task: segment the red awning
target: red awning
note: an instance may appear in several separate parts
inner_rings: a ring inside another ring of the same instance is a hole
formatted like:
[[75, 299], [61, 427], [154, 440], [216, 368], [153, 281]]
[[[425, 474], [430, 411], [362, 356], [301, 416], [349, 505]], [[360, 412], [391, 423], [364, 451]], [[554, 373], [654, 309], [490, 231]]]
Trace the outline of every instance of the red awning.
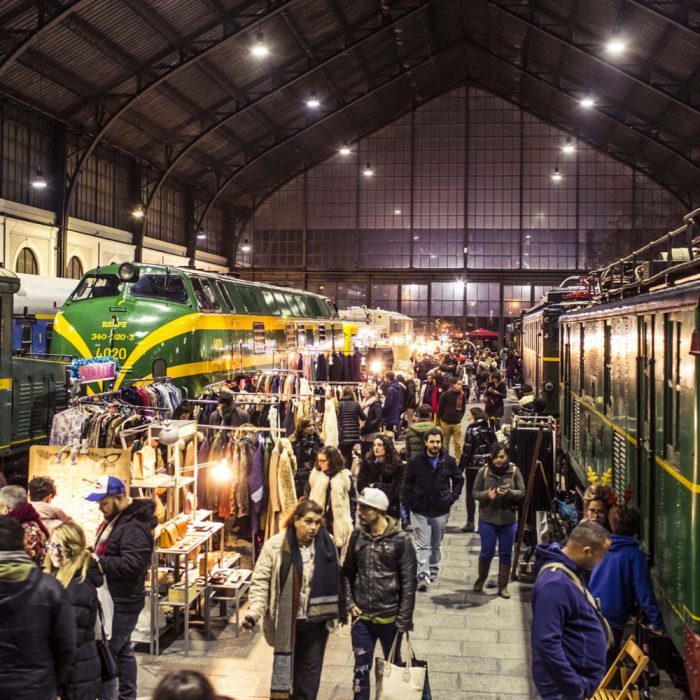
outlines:
[[496, 339], [499, 337], [499, 333], [482, 328], [480, 328], [475, 330], [468, 333], [468, 336], [472, 338], [483, 339]]

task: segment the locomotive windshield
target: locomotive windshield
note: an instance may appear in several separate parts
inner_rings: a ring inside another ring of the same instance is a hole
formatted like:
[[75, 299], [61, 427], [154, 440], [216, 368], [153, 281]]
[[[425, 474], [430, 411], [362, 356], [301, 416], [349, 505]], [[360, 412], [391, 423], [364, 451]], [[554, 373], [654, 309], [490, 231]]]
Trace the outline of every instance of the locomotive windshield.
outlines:
[[185, 304], [190, 300], [182, 277], [178, 275], [168, 274], [145, 274], [140, 276], [138, 280], [131, 285], [129, 290], [131, 295], [142, 297], [165, 300], [166, 301]]
[[116, 275], [86, 275], [71, 296], [71, 300], [75, 302], [91, 299], [106, 297], [115, 297], [120, 295], [124, 284]]

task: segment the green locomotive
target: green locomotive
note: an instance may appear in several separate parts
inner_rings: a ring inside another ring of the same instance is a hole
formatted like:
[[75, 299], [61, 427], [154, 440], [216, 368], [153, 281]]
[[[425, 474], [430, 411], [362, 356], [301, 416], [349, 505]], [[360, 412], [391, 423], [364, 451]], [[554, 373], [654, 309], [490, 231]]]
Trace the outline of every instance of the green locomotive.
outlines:
[[0, 462], [7, 478], [15, 469], [20, 475], [24, 470], [27, 450], [34, 443], [45, 442], [48, 438], [53, 415], [66, 407], [68, 397], [66, 363], [29, 356], [15, 357], [12, 353], [12, 326], [13, 298], [20, 288], [20, 279], [9, 270], [0, 267], [0, 400], [2, 421], [0, 419]]
[[642, 537], [652, 561], [656, 586], [669, 635], [684, 658], [693, 697], [700, 697], [700, 558], [700, 443], [700, 396], [697, 385], [700, 367], [700, 253], [693, 232], [700, 209], [685, 217], [685, 226], [596, 274], [599, 284], [598, 303], [563, 315], [559, 319], [560, 351], [560, 410], [562, 449], [567, 453], [582, 484], [589, 465], [600, 475], [612, 466], [614, 489], [620, 494], [629, 483], [643, 514]]
[[109, 356], [118, 360], [122, 370], [114, 388], [119, 388], [124, 378], [137, 379], [168, 375], [192, 395], [199, 393], [204, 386], [253, 368], [275, 367], [287, 350], [348, 350], [353, 327], [340, 321], [335, 307], [327, 298], [305, 291], [250, 282], [223, 275], [159, 265], [125, 263], [106, 266], [87, 272], [56, 316], [51, 352], [83, 358]]

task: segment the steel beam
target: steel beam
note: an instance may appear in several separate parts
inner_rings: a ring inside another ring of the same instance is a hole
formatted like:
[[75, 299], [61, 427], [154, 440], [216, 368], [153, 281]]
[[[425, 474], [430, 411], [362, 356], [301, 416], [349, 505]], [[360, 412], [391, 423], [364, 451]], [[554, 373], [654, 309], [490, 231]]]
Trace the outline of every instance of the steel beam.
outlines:
[[[28, 49], [42, 39], [57, 25], [72, 14], [78, 12], [95, 0], [68, 0], [61, 2], [56, 0], [50, 3], [34, 2], [30, 5], [36, 9], [36, 26], [26, 34], [22, 33], [18, 34], [20, 40], [11, 44], [6, 38], [6, 43], [10, 43], [10, 47], [4, 51], [0, 51], [0, 77], [4, 74], [13, 63]], [[6, 26], [1, 30], [8, 34]], [[0, 21], [8, 21], [3, 16]]]
[[297, 130], [283, 140], [274, 144], [236, 170], [226, 178], [207, 204], [200, 218], [202, 221], [206, 214], [223, 192], [239, 175], [261, 159], [268, 156], [281, 147], [287, 145], [298, 136], [320, 126], [320, 125], [365, 99], [374, 97], [373, 93], [380, 91], [399, 80], [408, 77], [411, 72], [433, 63], [437, 58], [446, 54], [451, 50], [463, 45], [464, 41], [460, 40], [450, 44], [408, 69], [403, 69], [395, 75], [389, 78], [373, 89], [355, 98], [311, 124]]
[[[680, 99], [672, 93], [636, 76], [630, 72], [605, 60], [593, 52], [578, 45], [568, 42], [567, 39], [539, 24], [529, 20], [518, 13], [501, 4], [495, 0], [485, 0], [488, 4], [504, 14], [529, 27], [533, 30], [558, 42], [562, 42], [568, 45], [571, 50], [584, 56], [601, 66], [667, 99], [672, 101], [688, 111], [692, 112], [695, 118], [700, 114], [700, 110], [688, 102]], [[561, 17], [553, 16], [550, 12], [549, 17], [559, 21], [564, 21]]]
[[[429, 5], [432, 0], [422, 0], [419, 5], [397, 17], [390, 25], [383, 26], [356, 42], [350, 47], [345, 47], [325, 58], [316, 60], [316, 62], [305, 70], [293, 76], [282, 85], [270, 89], [251, 101], [240, 105], [233, 112], [227, 113], [203, 130], [173, 156], [162, 173], [149, 192], [145, 202], [145, 209], [146, 215], [155, 196], [180, 161], [203, 141], [213, 133], [236, 118], [257, 107], [260, 103], [282, 89], [287, 89], [306, 79], [315, 72], [323, 69], [337, 60], [346, 56], [347, 51], [354, 47], [358, 47], [374, 39], [391, 27], [421, 12]], [[353, 120], [354, 125], [359, 129], [359, 124]], [[309, 60], [313, 60], [313, 56], [309, 56]], [[342, 102], [338, 94], [338, 101]]]

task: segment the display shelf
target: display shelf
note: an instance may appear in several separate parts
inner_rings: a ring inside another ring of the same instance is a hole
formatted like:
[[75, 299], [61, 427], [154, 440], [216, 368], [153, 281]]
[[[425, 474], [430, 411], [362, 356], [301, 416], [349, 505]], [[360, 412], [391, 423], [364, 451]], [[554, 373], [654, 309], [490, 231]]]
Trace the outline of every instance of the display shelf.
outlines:
[[212, 582], [210, 586], [213, 592], [211, 598], [213, 602], [218, 602], [220, 617], [226, 619], [227, 615], [227, 606], [229, 602], [233, 602], [235, 606], [236, 616], [236, 636], [240, 636], [240, 608], [243, 596], [247, 595], [252, 581], [252, 571], [247, 569], [237, 569], [222, 583], [214, 583]]
[[182, 488], [194, 483], [194, 477], [180, 477], [179, 480], [170, 475], [164, 474], [159, 474], [143, 479], [132, 479], [131, 486], [135, 488], [153, 489], [156, 488], [174, 488], [178, 487]]

